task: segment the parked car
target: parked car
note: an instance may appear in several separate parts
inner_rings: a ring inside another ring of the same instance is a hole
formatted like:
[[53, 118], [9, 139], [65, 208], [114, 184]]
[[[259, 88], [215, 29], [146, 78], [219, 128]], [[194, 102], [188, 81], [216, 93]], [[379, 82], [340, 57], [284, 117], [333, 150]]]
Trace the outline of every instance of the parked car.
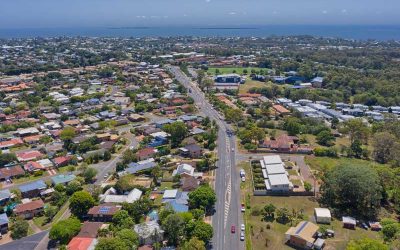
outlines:
[[245, 182], [245, 177], [243, 177], [245, 176], [241, 177], [241, 181], [244, 182]]
[[241, 212], [245, 212], [245, 205], [243, 202], [241, 205]]
[[245, 231], [245, 225], [243, 224], [241, 224], [241, 231]]
[[240, 235], [240, 240], [243, 241], [245, 240], [245, 237], [244, 232], [241, 232]]
[[235, 226], [233, 224], [231, 227], [231, 233], [235, 233]]

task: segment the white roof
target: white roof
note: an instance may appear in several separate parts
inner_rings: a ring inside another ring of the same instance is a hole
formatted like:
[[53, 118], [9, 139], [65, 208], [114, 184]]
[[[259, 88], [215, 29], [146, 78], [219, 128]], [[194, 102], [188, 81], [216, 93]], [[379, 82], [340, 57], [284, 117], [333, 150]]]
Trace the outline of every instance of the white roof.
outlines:
[[282, 163], [277, 163], [279, 164], [270, 164], [266, 165], [266, 170], [268, 174], [269, 175], [280, 174], [284, 174], [285, 172], [285, 170]]
[[315, 209], [315, 213], [316, 217], [322, 217], [331, 218], [331, 213], [329, 209], [327, 208], [315, 208], [314, 211]]
[[282, 163], [281, 157], [278, 155], [267, 155], [269, 156], [265, 156], [264, 155], [263, 160], [266, 165], [273, 164], [277, 164]]
[[172, 189], [174, 190], [165, 190], [163, 197], [163, 199], [172, 199], [176, 198], [178, 191], [177, 189]]
[[286, 175], [287, 174], [277, 174], [273, 175], [270, 175], [269, 178], [269, 182], [272, 186], [279, 185], [288, 185], [291, 183]]
[[39, 160], [36, 162], [45, 167], [53, 166], [53, 164], [50, 160], [46, 158], [46, 159]]
[[132, 203], [135, 201], [139, 200], [143, 192], [135, 188], [127, 195], [104, 195], [104, 197], [103, 202], [106, 203], [124, 203], [122, 202]]
[[181, 174], [185, 173], [191, 175], [193, 175], [195, 169], [191, 165], [183, 163], [184, 164], [180, 164], [177, 168], [177, 174]]

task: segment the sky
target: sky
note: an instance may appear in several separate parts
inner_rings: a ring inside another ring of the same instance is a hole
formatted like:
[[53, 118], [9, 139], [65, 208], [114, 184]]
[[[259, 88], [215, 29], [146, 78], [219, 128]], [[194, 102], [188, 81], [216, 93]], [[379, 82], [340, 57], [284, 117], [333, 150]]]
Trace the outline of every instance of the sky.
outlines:
[[398, 14], [400, 7], [400, 0], [394, 0], [256, 0], [0, 0], [0, 28], [4, 29], [27, 28], [87, 27], [112, 27], [163, 26], [240, 26], [263, 25], [400, 25], [400, 18]]

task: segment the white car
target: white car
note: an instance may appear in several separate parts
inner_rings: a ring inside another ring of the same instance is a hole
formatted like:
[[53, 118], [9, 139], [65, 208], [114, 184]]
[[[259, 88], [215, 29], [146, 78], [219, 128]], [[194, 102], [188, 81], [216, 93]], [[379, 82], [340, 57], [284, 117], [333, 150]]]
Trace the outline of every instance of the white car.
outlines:
[[236, 151], [234, 150], [236, 149], [232, 148], [232, 152]]
[[241, 177], [241, 181], [244, 182], [245, 182], [245, 177], [243, 177], [245, 176]]
[[240, 240], [243, 241], [245, 240], [245, 237], [244, 232], [241, 232], [240, 235]]
[[241, 231], [245, 231], [245, 225], [243, 224], [241, 224]]

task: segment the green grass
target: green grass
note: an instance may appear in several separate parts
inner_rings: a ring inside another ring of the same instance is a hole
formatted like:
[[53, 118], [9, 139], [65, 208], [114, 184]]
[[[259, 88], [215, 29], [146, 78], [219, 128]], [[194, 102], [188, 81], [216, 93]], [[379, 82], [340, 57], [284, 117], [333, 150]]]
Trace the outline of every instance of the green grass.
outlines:
[[219, 74], [229, 74], [234, 72], [235, 70], [237, 74], [243, 74], [243, 70], [246, 69], [248, 70], [247, 74], [251, 74], [251, 70], [253, 69], [257, 72], [261, 71], [259, 70], [264, 70], [265, 73], [268, 70], [264, 68], [252, 67], [246, 67], [248, 68], [240, 67], [211, 67], [207, 70], [207, 74], [214, 75], [216, 75], [216, 69], [220, 70], [219, 71]]
[[248, 78], [245, 83], [240, 85], [239, 88], [239, 94], [241, 94], [248, 93], [251, 88], [257, 88], [266, 87], [267, 85], [267, 83], [258, 81], [255, 81]]
[[43, 215], [43, 216], [38, 217], [34, 217], [33, 220], [34, 224], [43, 230], [44, 226], [44, 222], [46, 221], [47, 217]]
[[298, 174], [297, 170], [293, 169], [290, 169], [286, 171], [290, 174], [288, 175], [298, 175]]
[[13, 183], [15, 184], [19, 184], [22, 183], [36, 180], [41, 179], [41, 178], [49, 175], [47, 171], [46, 171], [42, 174], [44, 175], [38, 176], [30, 175], [26, 177], [16, 178], [18, 179], [13, 179]]

